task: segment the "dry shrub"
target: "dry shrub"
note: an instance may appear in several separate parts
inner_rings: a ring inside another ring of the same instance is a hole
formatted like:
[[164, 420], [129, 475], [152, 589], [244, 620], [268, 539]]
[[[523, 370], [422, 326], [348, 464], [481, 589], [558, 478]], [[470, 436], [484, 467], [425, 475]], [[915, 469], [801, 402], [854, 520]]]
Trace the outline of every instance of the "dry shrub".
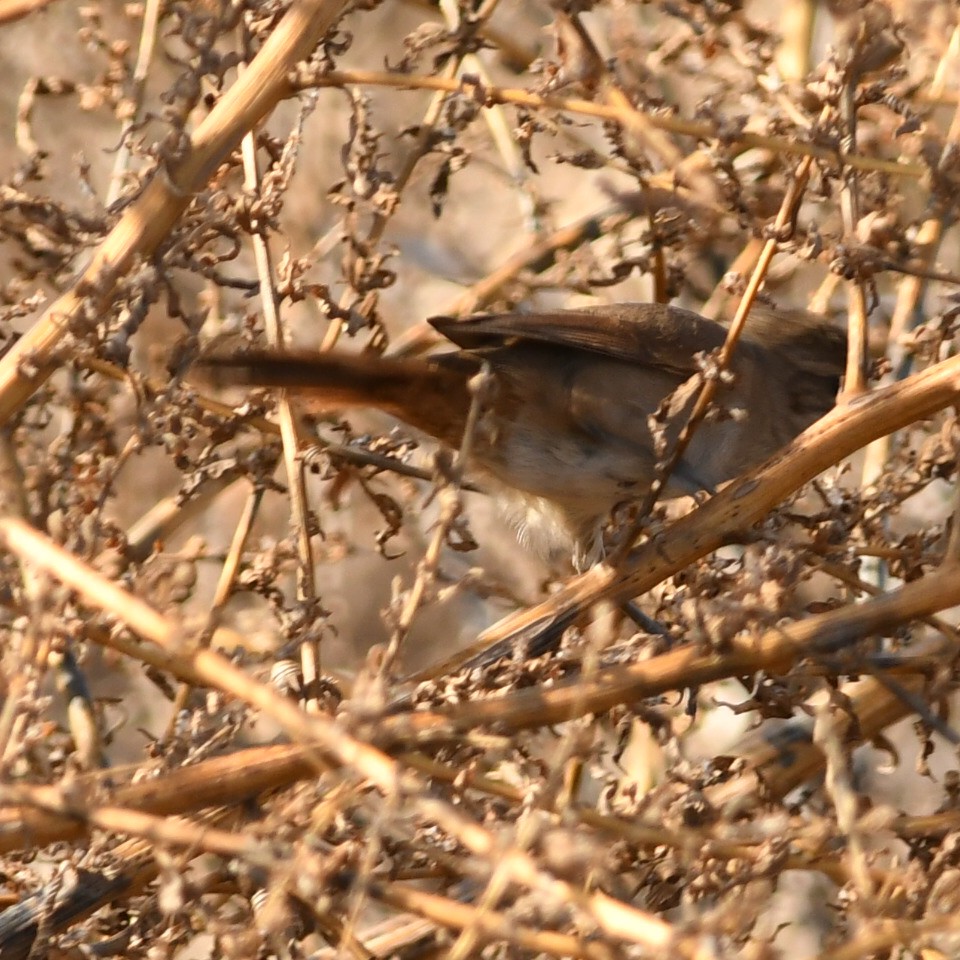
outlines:
[[[5, 67], [0, 236], [4, 357], [0, 361], [3, 659], [0, 957], [510, 956], [871, 957], [956, 955], [959, 819], [950, 704], [959, 642], [946, 609], [960, 602], [956, 509], [956, 298], [960, 29], [951, 0], [540, 5], [360, 4], [345, 13], [339, 0], [0, 5], [0, 56]], [[630, 555], [561, 581], [516, 545], [483, 494], [461, 486], [427, 446], [371, 416], [305, 423], [294, 406], [265, 394], [218, 399], [186, 373], [201, 348], [224, 340], [414, 352], [429, 346], [427, 315], [630, 299], [674, 300], [738, 320], [753, 300], [846, 316], [853, 343], [843, 403], [780, 457], [701, 503], [657, 505]], [[638, 630], [614, 602], [634, 599], [646, 627]]]

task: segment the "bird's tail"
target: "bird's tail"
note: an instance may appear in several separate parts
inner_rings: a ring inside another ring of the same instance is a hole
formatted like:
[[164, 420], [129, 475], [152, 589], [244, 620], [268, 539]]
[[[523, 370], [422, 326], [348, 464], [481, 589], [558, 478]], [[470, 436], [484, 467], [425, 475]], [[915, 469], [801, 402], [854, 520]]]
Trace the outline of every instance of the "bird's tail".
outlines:
[[460, 442], [470, 403], [467, 372], [454, 364], [444, 364], [422, 359], [394, 359], [364, 354], [266, 351], [208, 355], [197, 364], [217, 383], [239, 386], [278, 388], [303, 399], [310, 408], [319, 412], [358, 407], [370, 407], [382, 410], [454, 446]]

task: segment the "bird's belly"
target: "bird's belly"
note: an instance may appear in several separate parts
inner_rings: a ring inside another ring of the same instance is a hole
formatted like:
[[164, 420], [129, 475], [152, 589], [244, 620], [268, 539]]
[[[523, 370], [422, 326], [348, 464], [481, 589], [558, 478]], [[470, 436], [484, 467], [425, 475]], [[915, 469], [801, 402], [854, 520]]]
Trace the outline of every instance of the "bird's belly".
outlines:
[[618, 503], [642, 494], [653, 478], [653, 465], [650, 454], [618, 443], [605, 442], [587, 437], [563, 436], [513, 425], [508, 434], [500, 432], [495, 443], [478, 443], [476, 450], [477, 463], [504, 484], [529, 494], [559, 503], [577, 503], [579, 513], [599, 515], [605, 513]]
[[[515, 422], [478, 435], [474, 450], [474, 463], [503, 485], [526, 494], [534, 502], [541, 497], [560, 507], [566, 515], [580, 519], [602, 519], [618, 504], [644, 497], [658, 472], [653, 440], [648, 431], [637, 428], [633, 444], [620, 437], [544, 430], [537, 424]], [[691, 495], [703, 490], [712, 490], [742, 470], [750, 469], [760, 458], [749, 444], [737, 450], [737, 423], [702, 424], [685, 455], [666, 479], [665, 497]]]

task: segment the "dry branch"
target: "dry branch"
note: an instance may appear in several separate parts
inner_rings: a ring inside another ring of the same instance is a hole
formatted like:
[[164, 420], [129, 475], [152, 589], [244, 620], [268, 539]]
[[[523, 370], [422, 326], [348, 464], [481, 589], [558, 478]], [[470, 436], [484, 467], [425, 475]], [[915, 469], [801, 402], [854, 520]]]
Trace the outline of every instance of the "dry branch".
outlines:
[[[306, 749], [292, 745], [252, 748], [176, 770], [146, 781], [118, 786], [110, 784], [116, 775], [90, 774], [64, 791], [54, 787], [6, 786], [0, 793], [0, 851], [4, 853], [86, 836], [91, 830], [104, 824], [90, 821], [88, 811], [105, 805], [157, 816], [190, 814], [208, 807], [239, 803], [243, 800], [315, 775], [316, 767]], [[123, 830], [121, 823], [114, 823], [113, 829]]]
[[579, 678], [544, 689], [526, 690], [490, 699], [457, 705], [439, 714], [418, 712], [400, 717], [390, 724], [401, 736], [446, 737], [481, 726], [496, 725], [498, 730], [515, 731], [529, 727], [539, 727], [605, 711], [668, 691], [698, 686], [727, 677], [736, 677], [762, 671], [782, 673], [801, 658], [822, 656], [881, 631], [891, 630], [900, 624], [960, 604], [960, 576], [952, 564], [937, 573], [885, 595], [769, 631], [760, 637], [734, 640], [732, 651], [704, 651], [695, 643], [640, 663], [600, 671], [594, 676]]

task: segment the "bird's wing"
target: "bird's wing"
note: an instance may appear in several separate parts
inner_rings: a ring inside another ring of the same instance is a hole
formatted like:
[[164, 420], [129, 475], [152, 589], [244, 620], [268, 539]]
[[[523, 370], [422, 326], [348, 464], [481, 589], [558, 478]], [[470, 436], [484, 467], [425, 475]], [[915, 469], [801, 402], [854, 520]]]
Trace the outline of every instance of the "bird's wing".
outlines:
[[717, 349], [725, 342], [726, 330], [721, 324], [679, 307], [649, 303], [630, 303], [575, 310], [563, 310], [526, 314], [521, 313], [480, 315], [463, 320], [447, 317], [431, 318], [430, 323], [444, 336], [463, 349], [482, 351], [524, 342], [538, 343], [583, 350], [642, 366], [660, 368], [684, 378], [696, 371], [695, 353]]

